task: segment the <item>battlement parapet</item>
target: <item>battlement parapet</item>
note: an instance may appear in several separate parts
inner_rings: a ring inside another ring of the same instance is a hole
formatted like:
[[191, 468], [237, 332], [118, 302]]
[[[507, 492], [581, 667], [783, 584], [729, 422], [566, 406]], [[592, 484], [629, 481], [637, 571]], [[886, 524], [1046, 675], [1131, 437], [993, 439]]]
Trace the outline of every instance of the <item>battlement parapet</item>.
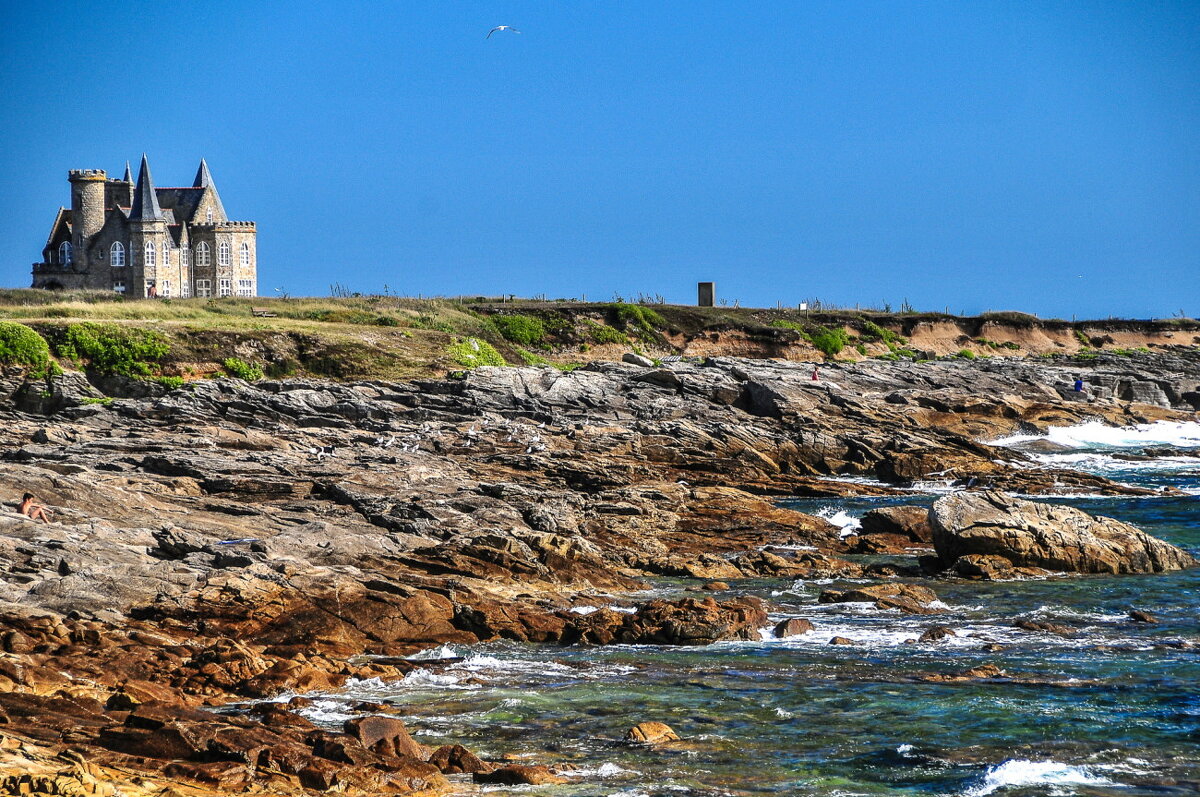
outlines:
[[69, 171], [69, 181], [75, 182], [80, 181], [105, 181], [107, 177], [105, 170], [99, 169], [78, 169]]

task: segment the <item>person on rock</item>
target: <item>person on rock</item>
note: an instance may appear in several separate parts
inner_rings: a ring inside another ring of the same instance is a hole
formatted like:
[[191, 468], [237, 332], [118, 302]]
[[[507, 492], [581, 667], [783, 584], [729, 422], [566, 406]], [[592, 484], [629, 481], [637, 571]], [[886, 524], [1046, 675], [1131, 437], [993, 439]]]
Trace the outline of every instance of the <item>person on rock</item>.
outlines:
[[819, 377], [818, 368], [814, 366], [811, 376], [811, 380], [815, 382], [819, 381]]
[[44, 523], [49, 523], [46, 510], [44, 506], [34, 503], [34, 495], [31, 493], [25, 493], [18, 507], [18, 512], [29, 517], [35, 521], [40, 520]]
[[1074, 384], [1074, 392], [1084, 392], [1084, 383], [1082, 377], [1076, 377]]

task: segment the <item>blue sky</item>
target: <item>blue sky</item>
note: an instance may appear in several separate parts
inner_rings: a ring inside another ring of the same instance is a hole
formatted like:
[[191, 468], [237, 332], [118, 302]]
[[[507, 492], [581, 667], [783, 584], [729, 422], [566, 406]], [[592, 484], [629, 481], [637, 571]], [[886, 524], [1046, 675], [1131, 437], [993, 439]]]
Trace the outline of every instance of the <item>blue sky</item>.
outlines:
[[[201, 155], [207, 158], [230, 217], [258, 221], [261, 294], [327, 295], [332, 282], [365, 292], [441, 295], [510, 293], [603, 300], [640, 293], [693, 303], [696, 280], [715, 280], [719, 298], [761, 307], [816, 298], [835, 303], [967, 311], [1024, 309], [1047, 317], [1200, 315], [1200, 4], [1192, 2], [676, 2], [496, 1], [423, 3], [207, 2], [201, 3], [8, 3], [0, 35], [0, 286], [26, 286], [58, 206], [69, 202], [68, 168], [119, 169], [146, 150], [158, 185], [189, 184]], [[484, 38], [497, 23], [523, 31]]]

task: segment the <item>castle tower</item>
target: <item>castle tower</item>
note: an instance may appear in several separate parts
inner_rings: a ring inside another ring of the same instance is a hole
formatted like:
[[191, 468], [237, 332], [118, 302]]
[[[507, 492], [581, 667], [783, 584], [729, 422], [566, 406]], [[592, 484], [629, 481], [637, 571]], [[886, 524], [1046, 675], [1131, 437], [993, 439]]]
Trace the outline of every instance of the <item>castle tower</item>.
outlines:
[[159, 205], [149, 169], [147, 157], [143, 154], [137, 182], [134, 192], [129, 216], [131, 253], [130, 260], [132, 267], [126, 295], [139, 298], [157, 295], [158, 268], [167, 250], [167, 233], [166, 218]]
[[104, 225], [105, 217], [105, 198], [106, 174], [104, 170], [71, 170], [69, 174], [72, 202], [72, 215], [71, 266], [73, 270], [84, 271], [88, 268], [87, 251], [92, 239]]
[[123, 177], [119, 180], [115, 179], [108, 180], [107, 185], [108, 193], [106, 199], [106, 208], [110, 209], [118, 207], [131, 207], [134, 188], [134, 183], [129, 162], [127, 160]]

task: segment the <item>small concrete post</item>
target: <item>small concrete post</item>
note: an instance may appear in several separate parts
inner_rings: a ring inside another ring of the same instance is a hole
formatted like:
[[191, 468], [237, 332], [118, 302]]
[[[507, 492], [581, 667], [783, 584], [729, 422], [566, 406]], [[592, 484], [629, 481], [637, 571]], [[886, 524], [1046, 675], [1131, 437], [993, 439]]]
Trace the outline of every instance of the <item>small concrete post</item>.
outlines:
[[705, 307], [710, 307], [714, 306], [715, 296], [715, 282], [698, 282], [698, 306]]

